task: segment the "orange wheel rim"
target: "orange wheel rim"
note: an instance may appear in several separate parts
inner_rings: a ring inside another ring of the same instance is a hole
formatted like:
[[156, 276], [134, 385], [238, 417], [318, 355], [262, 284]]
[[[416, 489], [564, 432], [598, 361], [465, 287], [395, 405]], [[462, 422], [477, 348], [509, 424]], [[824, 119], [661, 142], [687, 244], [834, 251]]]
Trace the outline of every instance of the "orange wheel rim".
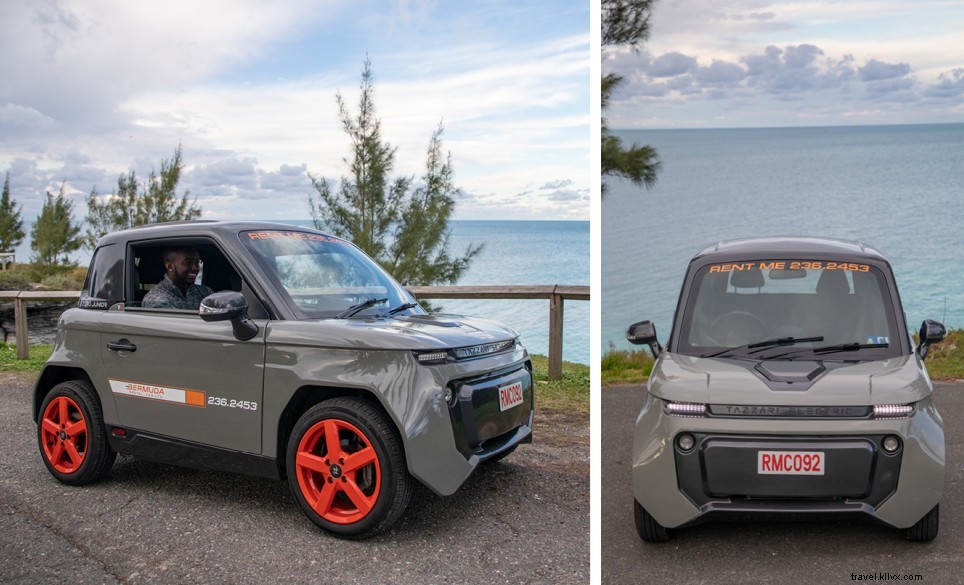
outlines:
[[299, 443], [296, 459], [296, 473], [300, 490], [310, 507], [325, 520], [337, 524], [351, 524], [361, 520], [370, 513], [379, 496], [381, 479], [380, 465], [375, 451], [366, 435], [353, 425], [345, 421], [336, 419], [325, 419], [313, 425], [305, 434]]
[[87, 454], [88, 440], [88, 428], [82, 412], [76, 402], [65, 396], [55, 398], [49, 403], [43, 414], [41, 421], [41, 439], [44, 454], [48, 462], [59, 472], [69, 474], [76, 472], [82, 464]]

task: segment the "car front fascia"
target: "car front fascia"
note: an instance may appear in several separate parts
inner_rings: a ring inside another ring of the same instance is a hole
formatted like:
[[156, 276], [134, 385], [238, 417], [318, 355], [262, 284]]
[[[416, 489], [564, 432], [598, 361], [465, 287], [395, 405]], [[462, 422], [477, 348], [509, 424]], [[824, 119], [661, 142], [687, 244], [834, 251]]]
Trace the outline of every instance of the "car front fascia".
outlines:
[[[943, 423], [932, 402], [929, 382], [918, 360], [911, 357], [891, 375], [897, 380], [913, 377], [918, 368], [923, 377], [906, 389], [893, 388], [876, 399], [915, 404], [913, 415], [902, 419], [861, 419], [730, 417], [686, 417], [667, 414], [665, 405], [668, 400], [705, 403], [707, 399], [707, 376], [699, 384], [697, 371], [691, 371], [690, 384], [671, 384], [672, 376], [664, 376], [660, 363], [673, 363], [673, 356], [664, 351], [650, 378], [645, 404], [637, 420], [634, 437], [632, 469], [634, 494], [638, 502], [664, 527], [673, 528], [687, 525], [719, 512], [732, 511], [763, 513], [836, 513], [857, 512], [869, 515], [897, 528], [908, 528], [930, 511], [942, 498], [945, 470]], [[681, 491], [675, 455], [675, 438], [682, 432], [719, 437], [773, 437], [776, 441], [836, 438], [855, 439], [891, 434], [899, 437], [902, 444], [900, 475], [896, 490], [875, 507], [849, 504], [845, 501], [791, 499], [769, 504], [765, 502], [743, 506], [724, 498], [697, 505]], [[781, 392], [780, 402], [812, 406], [814, 402], [806, 393]], [[757, 393], [744, 393], [743, 404], [768, 404], [774, 399], [767, 395], [765, 400]], [[859, 405], [860, 401], [841, 393], [836, 404]]]

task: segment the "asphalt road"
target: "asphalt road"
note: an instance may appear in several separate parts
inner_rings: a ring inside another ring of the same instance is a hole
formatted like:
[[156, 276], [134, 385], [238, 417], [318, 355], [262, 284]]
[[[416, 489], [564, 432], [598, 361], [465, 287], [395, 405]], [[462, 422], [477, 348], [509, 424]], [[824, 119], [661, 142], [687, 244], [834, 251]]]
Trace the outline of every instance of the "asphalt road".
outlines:
[[524, 445], [504, 461], [480, 468], [456, 494], [442, 499], [420, 485], [405, 515], [388, 533], [364, 542], [341, 541], [319, 530], [299, 511], [285, 483], [229, 474], [177, 468], [127, 457], [118, 459], [106, 480], [80, 489], [55, 482], [41, 462], [29, 409], [33, 376], [2, 374], [0, 378], [0, 583], [366, 583], [586, 583], [589, 579], [589, 541], [588, 422], [563, 434], [581, 437], [556, 446], [550, 439], [540, 443], [538, 418], [535, 445]]
[[649, 545], [638, 538], [634, 527], [630, 470], [631, 442], [634, 424], [646, 391], [642, 386], [611, 386], [602, 389], [602, 583], [740, 583], [778, 583], [784, 585], [807, 583], [854, 583], [856, 574], [885, 574], [876, 581], [894, 581], [885, 576], [921, 575], [924, 583], [964, 583], [964, 495], [962, 491], [962, 461], [964, 457], [964, 384], [935, 384], [935, 400], [945, 422], [948, 467], [941, 509], [940, 532], [935, 542], [924, 544], [905, 541], [901, 532], [870, 521], [711, 523], [677, 531], [669, 542]]

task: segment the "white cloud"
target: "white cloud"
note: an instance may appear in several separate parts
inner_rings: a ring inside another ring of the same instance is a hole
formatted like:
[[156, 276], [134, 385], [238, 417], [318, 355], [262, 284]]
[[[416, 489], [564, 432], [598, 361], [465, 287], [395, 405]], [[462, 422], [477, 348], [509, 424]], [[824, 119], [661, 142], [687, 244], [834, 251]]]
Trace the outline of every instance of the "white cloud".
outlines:
[[[950, 99], [961, 95], [955, 71], [964, 69], [964, 46], [958, 41], [964, 21], [964, 5], [934, 0], [911, 3], [892, 0], [859, 0], [854, 2], [737, 0], [721, 3], [710, 0], [681, 0], [656, 4], [650, 39], [638, 54], [618, 49], [604, 54], [603, 72], [614, 71], [626, 78], [607, 111], [611, 127], [738, 126], [853, 123], [856, 118], [866, 123], [900, 123], [961, 121], [961, 107]], [[654, 69], [654, 64], [688, 64], [684, 67]]]
[[[452, 151], [457, 184], [473, 192], [489, 211], [531, 182], [547, 183], [560, 176], [571, 177], [574, 189], [589, 189], [588, 20], [578, 21], [587, 8], [560, 7], [551, 26], [537, 25], [526, 16], [551, 4], [509, 3], [459, 8], [430, 1], [360, 2], [293, 0], [266, 4], [256, 0], [174, 1], [163, 6], [90, 0], [11, 0], [0, 3], [0, 35], [8, 48], [0, 67], [0, 168], [26, 173], [17, 199], [39, 207], [44, 187], [65, 178], [79, 197], [95, 186], [102, 193], [112, 192], [118, 175], [132, 168], [143, 178], [181, 143], [186, 166], [182, 183], [213, 217], [257, 215], [267, 199], [279, 204], [259, 213], [301, 218], [307, 214], [308, 172], [337, 179], [347, 170], [342, 162], [349, 148], [340, 126], [334, 96], [339, 91], [353, 108], [362, 62], [367, 50], [374, 62], [376, 99], [385, 139], [398, 147], [396, 173], [419, 175], [430, 135], [440, 121], [445, 122], [444, 149]], [[555, 217], [546, 193], [535, 204], [546, 219]], [[559, 214], [572, 218], [576, 208], [559, 205]], [[589, 205], [584, 205], [578, 216], [585, 220]]]

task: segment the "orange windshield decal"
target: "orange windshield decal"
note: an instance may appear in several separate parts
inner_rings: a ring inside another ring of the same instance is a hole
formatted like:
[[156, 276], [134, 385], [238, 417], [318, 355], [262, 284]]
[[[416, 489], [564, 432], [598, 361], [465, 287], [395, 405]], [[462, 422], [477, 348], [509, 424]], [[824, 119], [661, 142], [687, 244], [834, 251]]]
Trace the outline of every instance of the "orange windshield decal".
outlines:
[[715, 272], [724, 273], [745, 271], [757, 269], [762, 270], [825, 270], [829, 271], [836, 270], [841, 270], [857, 272], [869, 272], [870, 266], [866, 264], [842, 262], [838, 261], [796, 260], [772, 260], [768, 261], [734, 262], [717, 264], [709, 266], [709, 272]]
[[294, 231], [260, 231], [256, 232], [247, 232], [249, 239], [256, 240], [289, 239], [307, 241], [317, 241], [331, 243], [344, 244], [344, 241], [330, 236]]

